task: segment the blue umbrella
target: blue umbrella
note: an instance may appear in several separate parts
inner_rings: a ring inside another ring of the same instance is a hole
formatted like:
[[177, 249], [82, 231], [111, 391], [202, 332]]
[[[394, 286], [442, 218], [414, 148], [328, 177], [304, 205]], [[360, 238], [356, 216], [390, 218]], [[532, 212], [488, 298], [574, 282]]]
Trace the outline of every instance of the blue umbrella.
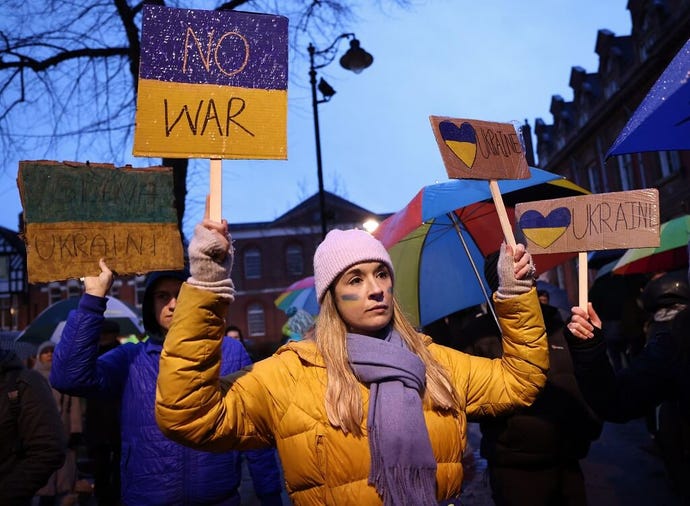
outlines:
[[679, 150], [690, 150], [690, 39], [676, 55], [650, 90], [645, 98], [635, 111], [607, 153], [607, 157], [617, 155], [650, 151]]

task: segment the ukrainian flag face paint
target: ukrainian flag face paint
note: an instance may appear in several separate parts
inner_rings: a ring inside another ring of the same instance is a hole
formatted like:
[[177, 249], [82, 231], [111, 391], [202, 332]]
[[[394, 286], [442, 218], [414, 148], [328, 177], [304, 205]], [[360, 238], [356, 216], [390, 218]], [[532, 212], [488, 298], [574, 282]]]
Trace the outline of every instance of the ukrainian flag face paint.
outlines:
[[387, 266], [380, 262], [364, 262], [351, 267], [344, 272], [336, 282], [334, 290], [336, 305], [347, 327], [353, 332], [366, 335], [374, 335], [389, 324], [393, 313], [393, 290], [392, 279]]

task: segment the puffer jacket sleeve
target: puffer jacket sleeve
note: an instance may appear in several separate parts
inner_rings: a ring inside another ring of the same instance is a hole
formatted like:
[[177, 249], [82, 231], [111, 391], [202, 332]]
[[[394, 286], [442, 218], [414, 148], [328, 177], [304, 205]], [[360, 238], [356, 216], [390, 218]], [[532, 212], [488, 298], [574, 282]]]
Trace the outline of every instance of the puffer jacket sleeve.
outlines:
[[132, 353], [137, 345], [131, 344], [122, 345], [99, 357], [98, 352], [98, 343], [103, 322], [107, 298], [84, 294], [80, 300], [78, 308], [69, 313], [61, 339], [55, 348], [50, 377], [50, 384], [61, 392], [76, 396], [87, 397], [95, 395], [113, 398], [120, 395], [127, 376], [127, 367], [123, 367], [123, 362], [129, 361]]
[[549, 365], [546, 331], [535, 288], [528, 293], [505, 299], [494, 298], [495, 306], [503, 334], [503, 357], [491, 360], [478, 357], [470, 357], [470, 370], [467, 387], [467, 416], [484, 415], [496, 415], [518, 407], [529, 406], [536, 398], [546, 381], [546, 375]]
[[[183, 283], [171, 326], [166, 337], [161, 355], [156, 395], [156, 420], [162, 432], [171, 439], [194, 448], [213, 451], [241, 450], [275, 445], [271, 431], [271, 409], [265, 387], [253, 372], [253, 368], [261, 368], [261, 363], [224, 377], [222, 383], [219, 376], [221, 348], [228, 301], [211, 292]], [[248, 381], [238, 381], [248, 377], [252, 378]]]

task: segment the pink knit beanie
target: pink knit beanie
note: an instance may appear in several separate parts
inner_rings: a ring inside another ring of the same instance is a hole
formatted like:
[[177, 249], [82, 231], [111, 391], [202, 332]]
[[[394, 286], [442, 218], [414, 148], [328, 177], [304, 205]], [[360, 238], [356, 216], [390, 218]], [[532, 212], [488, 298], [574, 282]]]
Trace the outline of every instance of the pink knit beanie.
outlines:
[[355, 264], [371, 261], [379, 261], [385, 263], [388, 267], [392, 277], [394, 273], [392, 261], [387, 251], [381, 242], [366, 231], [357, 229], [343, 230], [334, 229], [329, 232], [316, 250], [313, 261], [314, 265], [314, 275], [317, 300], [320, 304], [331, 283], [345, 270]]

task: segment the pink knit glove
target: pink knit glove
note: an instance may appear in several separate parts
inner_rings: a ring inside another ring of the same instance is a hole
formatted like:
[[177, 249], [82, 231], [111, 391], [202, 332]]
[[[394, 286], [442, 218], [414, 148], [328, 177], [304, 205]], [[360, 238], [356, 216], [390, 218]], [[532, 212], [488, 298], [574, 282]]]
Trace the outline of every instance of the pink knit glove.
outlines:
[[235, 294], [234, 285], [230, 277], [234, 256], [234, 251], [231, 245], [231, 238], [229, 233], [224, 237], [219, 234], [208, 229], [199, 223], [194, 230], [194, 235], [189, 245], [188, 251], [189, 255], [191, 276], [187, 282], [192, 285], [215, 293], [232, 302]]
[[497, 272], [499, 280], [499, 285], [496, 293], [499, 298], [504, 299], [514, 297], [528, 292], [534, 285], [534, 275], [536, 271], [530, 253], [524, 252], [528, 257], [528, 262], [530, 266], [530, 270], [527, 276], [523, 279], [517, 279], [515, 273], [515, 263], [512, 255], [509, 255], [506, 250], [506, 244], [504, 241], [501, 245], [497, 266]]

